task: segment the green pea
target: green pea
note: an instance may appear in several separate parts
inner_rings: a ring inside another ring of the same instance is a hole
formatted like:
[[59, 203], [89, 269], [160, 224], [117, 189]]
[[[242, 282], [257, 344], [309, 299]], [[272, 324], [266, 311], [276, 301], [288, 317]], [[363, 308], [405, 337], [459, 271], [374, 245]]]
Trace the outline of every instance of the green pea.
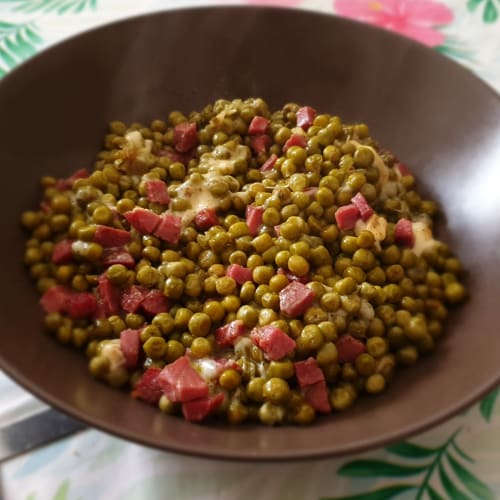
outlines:
[[189, 331], [193, 336], [198, 337], [205, 337], [209, 333], [211, 325], [211, 320], [209, 315], [203, 312], [193, 313], [188, 322], [188, 327]]

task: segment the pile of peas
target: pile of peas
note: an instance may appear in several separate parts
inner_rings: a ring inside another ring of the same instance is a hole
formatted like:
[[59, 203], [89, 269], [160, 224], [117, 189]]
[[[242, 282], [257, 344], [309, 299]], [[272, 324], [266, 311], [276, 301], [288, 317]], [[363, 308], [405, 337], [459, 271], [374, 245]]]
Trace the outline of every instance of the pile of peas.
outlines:
[[[161, 289], [170, 302], [170, 310], [150, 318], [134, 312], [105, 318], [74, 320], [59, 313], [47, 313], [43, 326], [62, 343], [86, 350], [91, 374], [115, 387], [131, 388], [149, 366], [163, 367], [188, 352], [193, 361], [222, 356], [234, 359], [240, 368], [228, 368], [212, 383], [226, 392], [228, 397], [217, 412], [231, 423], [256, 420], [266, 424], [286, 423], [309, 424], [317, 413], [304, 399], [295, 379], [293, 362], [313, 356], [325, 375], [332, 411], [349, 409], [360, 393], [381, 394], [399, 366], [411, 365], [432, 349], [442, 334], [450, 305], [463, 301], [466, 292], [460, 281], [462, 266], [446, 244], [437, 241], [420, 255], [395, 243], [393, 226], [401, 218], [424, 221], [430, 226], [439, 209], [434, 201], [422, 199], [416, 190], [414, 176], [396, 174], [397, 159], [373, 141], [366, 124], [345, 125], [338, 116], [318, 114], [305, 134], [306, 147], [292, 146], [284, 154], [283, 146], [296, 130], [297, 104], [290, 103], [273, 112], [262, 99], [220, 100], [188, 115], [173, 110], [166, 120], [153, 120], [149, 126], [112, 121], [91, 173], [61, 190], [55, 177], [42, 177], [42, 208], [23, 212], [21, 222], [30, 233], [23, 258], [40, 294], [59, 283], [78, 291], [94, 291], [101, 273], [105, 273], [113, 284], [124, 287], [134, 284]], [[148, 201], [143, 181], [150, 179], [165, 180], [171, 200], [168, 210], [179, 213], [190, 208], [190, 199], [179, 195], [177, 187], [186, 181], [203, 182], [203, 162], [210, 158], [223, 159], [240, 145], [246, 153], [233, 162], [233, 172], [211, 180], [207, 188], [218, 201], [219, 224], [200, 232], [192, 222], [184, 226], [177, 246], [131, 229], [121, 214], [141, 206], [161, 215], [167, 207]], [[294, 339], [298, 345], [293, 355], [279, 361], [269, 361], [258, 346], [244, 341], [238, 349], [220, 350], [215, 343], [214, 330], [238, 318], [249, 330], [256, 326], [275, 325]], [[379, 242], [370, 230], [339, 230], [334, 213], [360, 191], [377, 214], [388, 222], [385, 238]], [[132, 240], [126, 247], [136, 262], [132, 269], [117, 263], [106, 269], [102, 264], [103, 248], [92, 240], [96, 224], [130, 230]], [[308, 286], [316, 293], [316, 302], [300, 317], [289, 319], [279, 311], [279, 292], [289, 284], [290, 274], [307, 278]], [[127, 328], [141, 328], [142, 368], [129, 373], [111, 354], [119, 345], [120, 332]], [[187, 121], [196, 123], [198, 143], [191, 156], [179, 162], [174, 153], [174, 126]], [[253, 151], [248, 126], [256, 115], [268, 118], [271, 145], [258, 155]], [[345, 333], [363, 341], [366, 350], [352, 362], [339, 362], [336, 341]], [[55, 243], [66, 238], [76, 240], [73, 263], [57, 265], [50, 261]], [[244, 210], [248, 204], [265, 207], [262, 226], [257, 236], [250, 236]], [[252, 270], [252, 280], [239, 285], [225, 273], [229, 264], [239, 264]], [[374, 153], [378, 154], [388, 168], [392, 191], [384, 194]], [[179, 407], [162, 396], [158, 408], [167, 413], [179, 413]], [[125, 136], [132, 131], [139, 131], [144, 144], [132, 147]], [[259, 169], [272, 154], [279, 156], [272, 171], [262, 173]]]

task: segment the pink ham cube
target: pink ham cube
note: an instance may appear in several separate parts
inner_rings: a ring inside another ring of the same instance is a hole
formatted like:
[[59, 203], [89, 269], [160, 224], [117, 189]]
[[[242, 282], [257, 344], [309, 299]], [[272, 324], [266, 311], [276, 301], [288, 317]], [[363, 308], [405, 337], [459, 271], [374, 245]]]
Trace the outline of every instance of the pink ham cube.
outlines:
[[53, 250], [51, 259], [54, 264], [67, 264], [73, 261], [72, 246], [73, 240], [67, 239], [63, 239], [56, 243]]
[[252, 270], [244, 267], [238, 264], [232, 264], [227, 267], [226, 272], [226, 276], [233, 278], [237, 284], [241, 285], [248, 281], [252, 281]]
[[311, 405], [314, 409], [320, 413], [326, 414], [331, 412], [331, 409], [328, 396], [328, 392], [325, 380], [313, 384], [305, 386], [301, 391], [304, 397], [305, 401]]
[[162, 390], [159, 384], [158, 379], [161, 372], [161, 369], [157, 367], [149, 367], [139, 379], [131, 393], [132, 397], [144, 401], [153, 405], [157, 405], [162, 395]]
[[154, 316], [160, 313], [169, 311], [169, 305], [168, 300], [165, 296], [161, 290], [155, 289], [151, 289], [145, 296], [141, 304], [142, 309], [147, 315]]
[[415, 241], [415, 237], [413, 231], [413, 226], [412, 222], [407, 219], [403, 218], [396, 223], [394, 230], [394, 238], [396, 243], [403, 246], [411, 248], [413, 247]]
[[296, 342], [279, 328], [271, 325], [266, 325], [266, 326], [254, 328], [250, 333], [250, 337], [254, 344], [263, 350], [269, 359], [275, 361], [279, 360], [292, 353], [296, 346]]
[[195, 215], [194, 222], [198, 230], [203, 231], [207, 230], [211, 227], [220, 224], [219, 220], [216, 214], [216, 210], [213, 208], [205, 208], [200, 211]]
[[248, 132], [250, 135], [254, 135], [265, 134], [268, 126], [269, 124], [269, 120], [262, 116], [255, 116], [252, 120], [249, 126]]
[[119, 264], [123, 265], [128, 268], [132, 268], [135, 264], [135, 260], [126, 248], [122, 247], [105, 248], [104, 250], [102, 262], [104, 267], [108, 267], [115, 264]]
[[353, 362], [361, 354], [365, 352], [365, 345], [359, 340], [348, 334], [344, 334], [336, 341], [336, 345], [338, 353], [338, 360], [340, 363]]
[[292, 134], [292, 135], [285, 143], [283, 147], [283, 152], [285, 152], [286, 153], [289, 148], [293, 146], [298, 146], [304, 148], [306, 147], [307, 143], [307, 138], [304, 136], [300, 134]]
[[135, 369], [138, 363], [140, 347], [140, 329], [124, 329], [120, 334], [120, 347], [125, 359], [125, 365], [127, 369]]
[[167, 242], [173, 244], [177, 244], [180, 238], [182, 225], [181, 218], [175, 215], [169, 213], [165, 213], [162, 217], [161, 220], [154, 233], [154, 235]]
[[122, 246], [130, 242], [131, 236], [129, 232], [124, 230], [111, 227], [103, 225], [96, 225], [95, 232], [93, 237], [93, 241], [105, 247], [113, 247]]
[[181, 153], [185, 153], [189, 151], [193, 148], [198, 144], [197, 129], [195, 123], [184, 122], [179, 124], [174, 127], [174, 146], [177, 151]]
[[128, 211], [123, 214], [125, 218], [133, 228], [139, 232], [139, 233], [148, 235], [153, 233], [161, 221], [161, 217], [157, 214], [149, 210], [137, 207], [132, 210]]
[[319, 367], [314, 357], [310, 357], [306, 360], [297, 362], [294, 363], [295, 373], [298, 382], [300, 387], [303, 387], [317, 383], [325, 380], [324, 375], [322, 371]]
[[307, 130], [313, 123], [317, 113], [314, 108], [307, 106], [299, 108], [296, 114], [296, 120], [297, 126], [302, 128], [303, 130]]
[[201, 377], [191, 366], [187, 356], [182, 356], [172, 363], [165, 366], [162, 370], [158, 378], [159, 384], [167, 398], [173, 402], [179, 402], [183, 403], [208, 396], [209, 390], [208, 385]]
[[360, 217], [360, 212], [358, 208], [353, 204], [349, 204], [338, 208], [335, 213], [335, 217], [338, 227], [342, 230], [346, 230], [353, 229], [357, 221]]
[[311, 306], [315, 298], [315, 292], [299, 281], [293, 281], [279, 292], [279, 300], [281, 313], [293, 318], [302, 315]]
[[145, 298], [148, 292], [148, 289], [142, 286], [138, 285], [133, 285], [122, 291], [121, 297], [121, 309], [129, 313], [136, 313], [140, 309]]
[[215, 411], [221, 404], [225, 398], [224, 394], [219, 393], [214, 396], [201, 398], [186, 402], [182, 404], [182, 412], [185, 419], [192, 422], [198, 422], [203, 420]]
[[249, 234], [252, 236], [256, 236], [262, 224], [264, 209], [264, 207], [251, 205], [247, 205], [246, 210], [246, 222], [249, 229]]
[[98, 284], [97, 289], [102, 310], [105, 316], [111, 316], [119, 313], [121, 309], [120, 304], [120, 298], [121, 292], [120, 288], [112, 284], [108, 277], [104, 274], [101, 274], [98, 279]]
[[68, 294], [65, 310], [72, 319], [80, 319], [94, 316], [97, 310], [97, 301], [95, 296], [89, 292], [74, 292]]
[[170, 198], [167, 191], [167, 186], [165, 182], [161, 180], [150, 180], [145, 183], [147, 199], [151, 202], [156, 203], [163, 205], [168, 205], [170, 202]]
[[358, 209], [362, 219], [365, 221], [369, 219], [373, 215], [374, 211], [373, 210], [368, 203], [366, 199], [362, 193], [358, 192], [351, 200], [352, 204]]
[[243, 322], [240, 320], [235, 320], [218, 328], [215, 332], [215, 340], [217, 345], [221, 347], [228, 347], [233, 346], [235, 341], [245, 333], [245, 328]]
[[251, 137], [250, 144], [252, 149], [256, 155], [266, 152], [267, 148], [271, 145], [272, 141], [268, 135], [262, 134], [260, 135], [256, 135]]
[[260, 168], [260, 172], [265, 172], [273, 170], [276, 162], [278, 158], [276, 154], [273, 153], [265, 162]]

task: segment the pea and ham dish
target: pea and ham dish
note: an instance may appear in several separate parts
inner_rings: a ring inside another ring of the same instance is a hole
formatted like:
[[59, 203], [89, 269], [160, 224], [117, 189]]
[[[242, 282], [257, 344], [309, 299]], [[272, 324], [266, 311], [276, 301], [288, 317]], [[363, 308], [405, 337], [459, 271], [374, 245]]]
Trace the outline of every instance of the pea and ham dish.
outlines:
[[59, 341], [85, 351], [91, 375], [168, 414], [196, 422], [215, 417], [236, 425], [247, 421], [268, 424], [310, 424], [317, 416], [347, 410], [361, 394], [382, 394], [399, 368], [411, 365], [434, 348], [443, 331], [449, 308], [465, 299], [466, 291], [461, 281], [462, 266], [447, 245], [433, 236], [433, 220], [439, 211], [436, 203], [419, 195], [410, 169], [371, 137], [366, 123], [346, 124], [336, 115], [322, 114], [312, 107], [290, 103], [273, 112], [261, 98], [216, 102], [188, 115], [175, 111], [149, 124], [112, 122], [92, 169], [77, 169], [69, 178], [42, 177], [39, 208], [22, 213], [21, 222], [29, 234], [23, 259], [41, 296], [45, 329]]

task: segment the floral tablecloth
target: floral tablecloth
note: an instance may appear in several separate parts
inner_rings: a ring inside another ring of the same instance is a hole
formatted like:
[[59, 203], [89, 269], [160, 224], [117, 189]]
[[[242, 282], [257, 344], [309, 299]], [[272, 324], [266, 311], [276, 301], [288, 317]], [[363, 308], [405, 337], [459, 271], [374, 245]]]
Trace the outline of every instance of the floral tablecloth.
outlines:
[[[0, 469], [0, 496], [8, 500], [141, 500], [197, 498], [226, 500], [251, 499], [332, 499], [383, 500], [392, 498], [426, 500], [453, 499], [500, 499], [500, 400], [497, 389], [476, 405], [432, 430], [399, 444], [354, 456], [292, 463], [249, 463], [225, 462], [189, 457], [153, 450], [115, 438], [94, 430], [88, 430], [7, 462]], [[435, 49], [469, 68], [496, 90], [500, 92], [500, 0], [248, 0], [217, 2], [227, 4], [278, 5], [313, 10], [350, 17], [401, 33]], [[0, 0], [0, 77], [33, 54], [67, 37], [92, 27], [137, 14], [192, 5], [207, 5], [215, 2], [195, 0]], [[25, 408], [36, 405], [35, 400], [0, 373], [0, 421]], [[13, 399], [21, 404], [13, 408], [7, 403]]]

